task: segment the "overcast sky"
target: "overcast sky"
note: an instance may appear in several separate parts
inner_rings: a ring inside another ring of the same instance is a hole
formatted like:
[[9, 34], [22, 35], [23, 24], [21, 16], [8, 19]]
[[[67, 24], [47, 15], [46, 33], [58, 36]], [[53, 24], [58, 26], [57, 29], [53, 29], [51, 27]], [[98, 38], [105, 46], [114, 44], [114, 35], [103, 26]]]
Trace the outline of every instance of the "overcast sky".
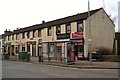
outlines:
[[[39, 24], [43, 21], [41, 20], [49, 21], [65, 17], [70, 16], [75, 14], [84, 12], [88, 10], [88, 6], [87, 2], [88, 0], [6, 0], [0, 0], [0, 34], [3, 34], [5, 29], [8, 29], [13, 30], [17, 28], [17, 27], [21, 28], [30, 26], [35, 24]], [[120, 1], [120, 0], [104, 0], [105, 7], [105, 11], [113, 18], [114, 17], [118, 17], [118, 1]], [[92, 10], [103, 7], [103, 0], [90, 0], [88, 1], [90, 1], [90, 9]], [[118, 23], [117, 23], [118, 18], [115, 23], [116, 25], [116, 30], [117, 32]]]

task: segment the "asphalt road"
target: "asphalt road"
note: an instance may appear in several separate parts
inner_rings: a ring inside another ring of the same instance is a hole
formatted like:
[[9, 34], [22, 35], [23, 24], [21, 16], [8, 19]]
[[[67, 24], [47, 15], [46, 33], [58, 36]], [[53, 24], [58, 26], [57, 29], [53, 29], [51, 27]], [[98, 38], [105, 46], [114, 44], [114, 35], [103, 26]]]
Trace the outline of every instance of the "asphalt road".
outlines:
[[79, 69], [77, 68], [63, 67], [48, 65], [45, 65], [40, 63], [40, 64], [29, 63], [25, 62], [11, 61], [2, 61], [2, 77], [5, 78], [118, 78], [118, 70], [116, 69]]

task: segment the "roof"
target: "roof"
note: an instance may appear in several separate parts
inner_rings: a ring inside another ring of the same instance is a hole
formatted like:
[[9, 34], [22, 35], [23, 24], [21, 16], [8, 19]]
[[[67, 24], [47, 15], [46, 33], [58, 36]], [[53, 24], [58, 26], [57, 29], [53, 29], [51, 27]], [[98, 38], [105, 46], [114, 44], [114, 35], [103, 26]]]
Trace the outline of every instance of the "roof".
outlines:
[[[40, 29], [48, 27], [57, 25], [71, 22], [81, 20], [87, 19], [88, 17], [88, 12], [83, 12], [85, 13], [82, 13], [70, 16], [59, 19], [47, 22], [40, 24], [33, 25], [28, 27], [22, 28], [18, 30], [14, 30], [13, 33], [14, 34], [25, 32], [33, 30]], [[100, 8], [95, 10], [90, 11], [90, 16], [102, 9], [104, 8]]]

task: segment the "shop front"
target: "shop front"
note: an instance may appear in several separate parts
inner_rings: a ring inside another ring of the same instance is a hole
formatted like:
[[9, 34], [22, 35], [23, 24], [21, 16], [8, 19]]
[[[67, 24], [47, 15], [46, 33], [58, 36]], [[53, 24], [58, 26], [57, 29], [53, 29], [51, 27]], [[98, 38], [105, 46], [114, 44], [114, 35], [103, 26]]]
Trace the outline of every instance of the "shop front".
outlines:
[[72, 34], [72, 39], [70, 41], [74, 42], [75, 45], [74, 50], [76, 58], [76, 60], [79, 60], [84, 59], [84, 43], [83, 32], [76, 32]]

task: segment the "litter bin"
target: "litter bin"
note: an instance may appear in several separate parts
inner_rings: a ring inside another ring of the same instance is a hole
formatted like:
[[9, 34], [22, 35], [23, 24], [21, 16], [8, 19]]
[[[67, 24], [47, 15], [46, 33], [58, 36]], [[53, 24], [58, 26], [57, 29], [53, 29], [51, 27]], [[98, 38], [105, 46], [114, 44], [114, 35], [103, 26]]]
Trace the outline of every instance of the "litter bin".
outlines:
[[28, 52], [24, 52], [24, 59], [27, 61], [31, 60], [30, 59], [30, 54]]
[[23, 52], [19, 52], [18, 55], [19, 60], [24, 60]]
[[4, 53], [4, 55], [3, 53], [4, 59], [9, 59], [9, 54], [8, 53]]
[[30, 54], [27, 52], [19, 52], [18, 55], [19, 60], [24, 60], [29, 61], [30, 59]]

